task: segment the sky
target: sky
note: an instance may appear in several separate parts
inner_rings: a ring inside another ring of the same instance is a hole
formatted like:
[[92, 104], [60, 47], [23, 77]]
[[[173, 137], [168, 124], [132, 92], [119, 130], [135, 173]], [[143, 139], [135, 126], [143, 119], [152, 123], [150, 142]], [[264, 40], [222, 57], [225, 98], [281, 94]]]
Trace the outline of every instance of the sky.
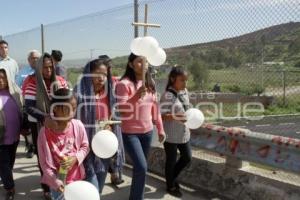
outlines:
[[1, 10], [0, 25], [1, 23], [0, 35], [7, 35], [28, 30], [34, 28], [40, 24], [48, 24], [85, 15], [92, 13], [101, 11], [133, 3], [135, 0], [0, 0]]
[[[50, 0], [0, 0], [1, 6], [5, 5], [5, 9], [1, 9], [0, 25], [0, 34], [9, 42], [10, 54], [14, 59], [26, 61], [27, 52], [32, 49], [41, 50], [40, 23], [44, 23], [45, 51], [49, 52], [53, 49], [60, 49], [63, 53], [65, 59], [76, 59], [80, 58], [89, 59], [101, 54], [106, 54], [112, 57], [128, 55], [130, 51], [130, 43], [133, 38], [133, 4], [134, 0]], [[161, 28], [150, 28], [147, 34], [156, 38], [162, 48], [166, 48], [214, 41], [238, 36], [272, 26], [290, 22], [300, 22], [300, 0], [148, 0], [148, 22], [160, 24]], [[144, 11], [144, 1], [140, 0], [139, 21], [143, 21]], [[141, 27], [139, 31], [141, 37], [143, 32]]]

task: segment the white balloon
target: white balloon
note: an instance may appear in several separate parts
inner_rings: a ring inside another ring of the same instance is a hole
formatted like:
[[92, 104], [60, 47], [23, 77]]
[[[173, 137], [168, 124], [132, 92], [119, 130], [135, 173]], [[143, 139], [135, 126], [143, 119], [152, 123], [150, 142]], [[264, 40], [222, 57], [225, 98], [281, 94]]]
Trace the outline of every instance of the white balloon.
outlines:
[[154, 66], [159, 66], [165, 63], [166, 59], [166, 55], [165, 51], [161, 48], [157, 48], [156, 51], [156, 52], [149, 56], [147, 56], [147, 59], [150, 64]]
[[156, 48], [160, 47], [159, 46], [159, 43], [158, 42], [154, 37], [150, 36], [146, 36], [144, 37], [143, 38], [143, 39], [145, 43], [146, 46], [147, 44], [148, 48], [150, 46]]
[[154, 37], [149, 36], [145, 36], [147, 37], [144, 37], [142, 43], [143, 43], [142, 54], [143, 56], [147, 57], [151, 56], [156, 53], [158, 48], [159, 48], [159, 45], [157, 41]]
[[113, 156], [116, 152], [118, 148], [118, 141], [116, 136], [115, 135], [115, 134], [108, 130], [103, 130], [96, 133], [92, 140], [92, 149], [93, 151], [98, 157], [103, 158], [109, 158]]
[[132, 40], [131, 45], [130, 43], [130, 48], [131, 52], [135, 54], [136, 55], [140, 56], [144, 56], [146, 57], [151, 55], [155, 53], [159, 47], [159, 45], [157, 41], [154, 37], [148, 36], [144, 37], [138, 37]]
[[92, 184], [88, 182], [84, 181], [75, 181], [65, 186], [64, 194], [65, 200], [100, 200], [100, 196], [97, 188]]
[[185, 112], [187, 120], [185, 124], [189, 129], [196, 129], [200, 127], [203, 124], [204, 120], [204, 116], [202, 112], [199, 109], [193, 108], [189, 109]]
[[142, 55], [139, 53], [143, 50], [141, 50], [142, 46], [142, 37], [138, 37], [134, 39], [133, 39], [130, 45], [130, 48], [131, 52], [135, 54], [136, 55]]

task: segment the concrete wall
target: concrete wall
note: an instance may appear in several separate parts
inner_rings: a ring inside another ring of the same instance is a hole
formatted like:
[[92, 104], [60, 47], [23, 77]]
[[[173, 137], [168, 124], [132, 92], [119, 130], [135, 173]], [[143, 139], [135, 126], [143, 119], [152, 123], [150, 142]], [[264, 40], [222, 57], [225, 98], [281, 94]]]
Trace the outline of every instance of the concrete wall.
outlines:
[[[227, 162], [232, 164], [226, 164], [226, 159], [225, 157], [216, 156], [216, 154], [195, 149], [193, 152], [193, 160], [191, 166], [184, 170], [180, 177], [180, 182], [198, 189], [214, 192], [220, 195], [231, 199], [250, 200], [300, 200], [300, 177], [295, 174], [277, 172], [267, 169], [261, 169], [257, 167], [252, 167], [249, 165], [244, 166], [240, 169], [236, 168], [232, 162]], [[149, 170], [164, 177], [164, 167], [165, 159], [164, 150], [160, 147], [153, 147], [150, 153], [149, 162]], [[293, 181], [288, 177], [292, 177], [296, 180]]]

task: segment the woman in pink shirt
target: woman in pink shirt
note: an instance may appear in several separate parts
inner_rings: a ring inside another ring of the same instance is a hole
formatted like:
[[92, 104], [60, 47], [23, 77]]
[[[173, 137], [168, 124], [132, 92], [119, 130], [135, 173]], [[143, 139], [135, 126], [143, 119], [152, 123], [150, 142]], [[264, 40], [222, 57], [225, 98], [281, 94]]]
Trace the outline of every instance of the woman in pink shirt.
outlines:
[[[40, 131], [38, 138], [38, 151], [39, 160], [43, 173], [41, 182], [50, 186], [52, 198], [62, 200], [63, 198], [64, 185], [78, 180], [83, 180], [85, 177], [85, 171], [82, 163], [89, 151], [89, 145], [87, 135], [84, 126], [81, 121], [71, 118], [73, 118], [76, 108], [77, 103], [75, 98], [69, 89], [61, 88], [54, 92], [54, 95], [52, 99], [51, 106], [52, 119], [57, 123], [56, 129], [51, 129], [43, 127]], [[59, 173], [59, 172], [62, 168], [67, 174]]]
[[[155, 123], [157, 128], [160, 142], [164, 140], [165, 136], [156, 95], [154, 82], [150, 75], [149, 71], [147, 69], [148, 65], [143, 67], [143, 57], [132, 54], [128, 58], [128, 62], [125, 73], [118, 84], [116, 86], [116, 94], [118, 102], [117, 105], [121, 116], [123, 141], [125, 149], [133, 162], [133, 172], [131, 190], [129, 200], [140, 200], [144, 198], [144, 191], [147, 168], [147, 158], [151, 144], [153, 129], [153, 123]], [[143, 86], [143, 69], [147, 70], [145, 78], [145, 86]]]

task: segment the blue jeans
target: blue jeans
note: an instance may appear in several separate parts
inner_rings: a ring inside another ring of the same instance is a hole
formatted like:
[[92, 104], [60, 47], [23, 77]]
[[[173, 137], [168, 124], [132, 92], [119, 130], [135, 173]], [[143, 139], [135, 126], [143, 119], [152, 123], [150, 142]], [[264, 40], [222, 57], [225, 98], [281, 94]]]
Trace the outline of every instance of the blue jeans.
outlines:
[[19, 145], [19, 141], [16, 142], [10, 145], [0, 145], [0, 176], [2, 180], [4, 187], [6, 190], [10, 190], [14, 188], [15, 184], [14, 185], [13, 173], [13, 169], [15, 161], [16, 154], [18, 143]]
[[53, 200], [65, 200], [64, 195], [64, 194], [55, 190], [51, 189], [50, 190], [51, 196]]
[[100, 172], [96, 173], [97, 179], [98, 180], [99, 192], [101, 195], [104, 186], [107, 174], [107, 171], [103, 172]]
[[147, 159], [151, 144], [152, 139], [153, 131], [151, 131], [146, 133], [140, 134], [129, 134], [123, 133], [123, 140], [124, 146], [126, 151], [130, 157], [133, 163], [133, 171], [132, 180], [129, 199], [132, 200], [143, 200], [144, 198], [144, 191], [145, 183], [147, 168]]
[[107, 175], [107, 171], [103, 172], [99, 172], [90, 177], [87, 177], [86, 180], [87, 181], [91, 183], [98, 189], [100, 194], [101, 194], [104, 186], [106, 177]]

